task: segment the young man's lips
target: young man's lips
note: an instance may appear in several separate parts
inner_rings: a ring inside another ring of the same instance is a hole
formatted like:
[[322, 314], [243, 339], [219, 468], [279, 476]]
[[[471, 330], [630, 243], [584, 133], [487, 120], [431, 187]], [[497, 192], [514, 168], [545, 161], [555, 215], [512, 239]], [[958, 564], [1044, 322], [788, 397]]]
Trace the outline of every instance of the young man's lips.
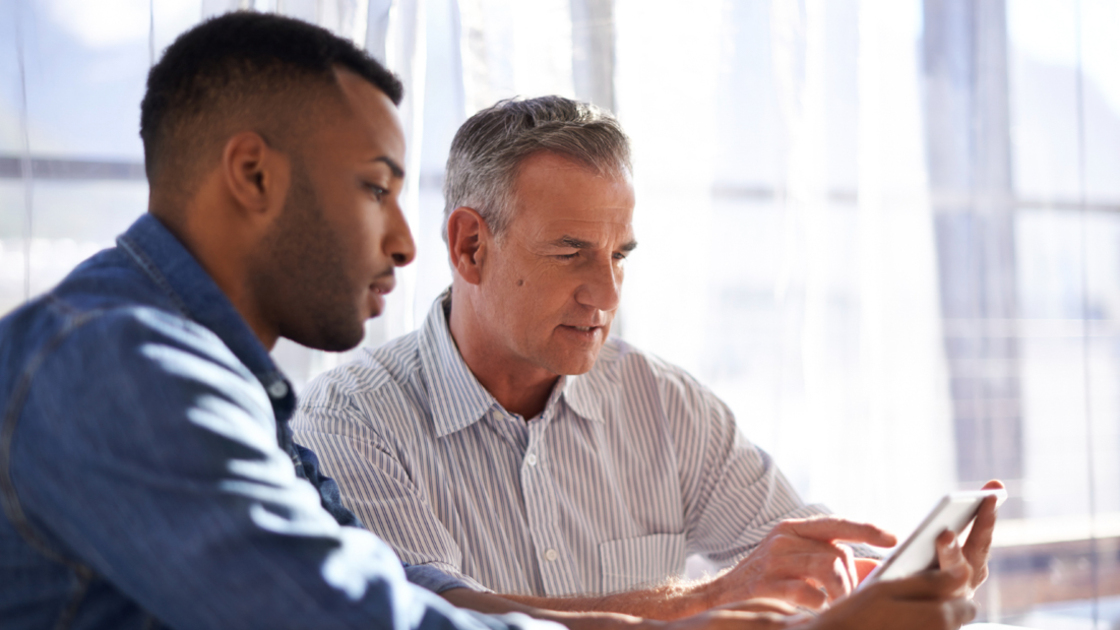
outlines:
[[387, 279], [383, 278], [373, 283], [369, 287], [369, 307], [371, 316], [375, 317], [383, 311], [385, 302], [385, 295], [392, 291], [395, 285], [395, 279], [391, 277]]
[[391, 279], [389, 280], [376, 282], [370, 285], [370, 289], [374, 292], [380, 295], [384, 295], [390, 293], [395, 286], [395, 280]]

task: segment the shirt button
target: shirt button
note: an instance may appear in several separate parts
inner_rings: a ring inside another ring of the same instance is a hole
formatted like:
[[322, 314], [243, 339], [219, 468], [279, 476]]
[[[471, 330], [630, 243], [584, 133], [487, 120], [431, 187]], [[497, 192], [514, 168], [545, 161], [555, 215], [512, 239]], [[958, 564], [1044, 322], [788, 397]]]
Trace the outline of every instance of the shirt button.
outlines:
[[269, 395], [275, 399], [280, 399], [286, 396], [289, 389], [287, 383], [281, 379], [269, 385], [267, 389]]
[[537, 463], [537, 459], [536, 455], [531, 453], [532, 454], [527, 455], [525, 462], [530, 466], [535, 466]]
[[497, 409], [492, 409], [490, 413], [492, 419], [497, 420], [501, 420], [503, 416], [501, 412]]
[[544, 556], [547, 561], [552, 562], [556, 560], [559, 556], [558, 552], [554, 549], [549, 549], [545, 552]]

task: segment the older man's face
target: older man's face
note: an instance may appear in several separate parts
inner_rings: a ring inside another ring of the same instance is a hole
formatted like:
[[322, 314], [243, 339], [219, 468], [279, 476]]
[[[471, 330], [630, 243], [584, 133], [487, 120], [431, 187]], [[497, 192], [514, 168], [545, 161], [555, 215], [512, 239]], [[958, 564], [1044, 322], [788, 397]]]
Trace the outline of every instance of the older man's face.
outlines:
[[624, 260], [636, 244], [631, 223], [635, 197], [629, 176], [603, 177], [574, 162], [551, 153], [539, 153], [523, 161], [516, 183], [514, 215], [501, 239], [491, 243], [483, 287], [491, 331], [502, 347], [493, 349], [502, 355], [508, 370], [542, 369], [552, 374], [579, 374], [591, 369], [607, 336], [620, 299]]

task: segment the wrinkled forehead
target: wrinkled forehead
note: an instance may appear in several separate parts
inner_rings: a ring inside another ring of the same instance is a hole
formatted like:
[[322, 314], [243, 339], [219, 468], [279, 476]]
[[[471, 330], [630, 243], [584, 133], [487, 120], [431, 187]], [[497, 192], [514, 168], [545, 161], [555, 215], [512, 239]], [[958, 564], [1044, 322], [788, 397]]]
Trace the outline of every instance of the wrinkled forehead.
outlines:
[[545, 216], [536, 221], [525, 221], [526, 232], [538, 239], [549, 240], [564, 238], [581, 241], [588, 245], [605, 245], [621, 241], [633, 239], [632, 211], [619, 208], [618, 211], [608, 210], [597, 212], [595, 216], [585, 216], [574, 214], [564, 214]]
[[633, 238], [632, 220], [635, 201], [632, 183], [628, 171], [602, 174], [588, 167], [557, 156], [542, 156], [528, 163], [518, 178], [513, 199], [510, 227], [533, 239], [550, 241], [566, 236], [600, 246], [607, 246]]

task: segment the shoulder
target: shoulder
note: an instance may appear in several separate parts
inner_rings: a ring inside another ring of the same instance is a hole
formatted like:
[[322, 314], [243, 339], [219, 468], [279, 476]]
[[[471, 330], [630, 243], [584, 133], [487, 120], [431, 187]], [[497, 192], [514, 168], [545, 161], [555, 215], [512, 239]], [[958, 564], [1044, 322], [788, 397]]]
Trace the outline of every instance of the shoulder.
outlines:
[[637, 348], [620, 339], [612, 338], [605, 344], [595, 365], [587, 374], [577, 377], [566, 394], [567, 402], [577, 414], [587, 417], [600, 417], [619, 431], [647, 433], [657, 427], [678, 439], [683, 435], [708, 431], [713, 421], [721, 422], [730, 415], [719, 399], [682, 368]]
[[50, 293], [54, 300], [76, 310], [102, 310], [139, 305], [145, 305], [171, 312], [178, 312], [177, 306], [166, 290], [155, 283], [151, 277], [145, 273], [118, 246], [97, 253], [81, 263], [66, 276]]
[[97, 363], [106, 363], [128, 367], [137, 364], [163, 372], [180, 373], [183, 367], [182, 362], [193, 358], [204, 361], [247, 378], [252, 377], [247, 369], [217, 335], [207, 328], [181, 315], [156, 307], [136, 304], [87, 311], [77, 318], [81, 322], [73, 326], [58, 350], [75, 359]]
[[315, 415], [323, 412], [348, 410], [366, 415], [401, 397], [405, 392], [415, 390], [420, 378], [421, 364], [419, 353], [418, 332], [412, 332], [376, 348], [360, 350], [355, 358], [347, 363], [322, 373], [309, 383], [299, 402], [299, 416]]
[[593, 369], [588, 374], [589, 378], [598, 388], [608, 385], [624, 390], [642, 387], [652, 387], [662, 396], [682, 397], [690, 400], [711, 396], [711, 392], [685, 369], [648, 352], [642, 350], [621, 339], [611, 337], [605, 344]]
[[[138, 350], [141, 344], [164, 338], [178, 338], [180, 343], [209, 348], [228, 361], [231, 355], [215, 335], [184, 317], [159, 288], [125, 259], [117, 248], [112, 248], [98, 253], [79, 265], [55, 288], [0, 320], [0, 382], [7, 383], [16, 379], [25, 381], [54, 357], [70, 354], [83, 365], [104, 363], [125, 358], [131, 359], [126, 365], [144, 357]], [[104, 375], [86, 373], [82, 378], [95, 379]]]
[[27, 378], [34, 380], [36, 392], [67, 392], [72, 396], [97, 396], [109, 399], [131, 398], [138, 405], [163, 404], [184, 388], [196, 393], [202, 389], [216, 392], [251, 389], [253, 393], [239, 392], [238, 397], [260, 398], [255, 391], [260, 389], [259, 383], [226, 345], [210, 330], [182, 316], [143, 304], [81, 311], [70, 316], [49, 339], [45, 339], [25, 368]]
[[213, 332], [189, 320], [150, 306], [133, 306], [85, 311], [73, 318], [23, 362], [22, 372], [7, 403], [19, 419], [19, 442], [30, 461], [46, 462], [56, 455], [70, 462], [87, 461], [145, 462], [145, 470], [166, 469], [176, 459], [168, 454], [172, 451], [194, 452], [196, 459], [212, 454], [210, 446], [235, 440], [260, 452], [275, 444], [275, 421], [267, 395], [258, 381]]

